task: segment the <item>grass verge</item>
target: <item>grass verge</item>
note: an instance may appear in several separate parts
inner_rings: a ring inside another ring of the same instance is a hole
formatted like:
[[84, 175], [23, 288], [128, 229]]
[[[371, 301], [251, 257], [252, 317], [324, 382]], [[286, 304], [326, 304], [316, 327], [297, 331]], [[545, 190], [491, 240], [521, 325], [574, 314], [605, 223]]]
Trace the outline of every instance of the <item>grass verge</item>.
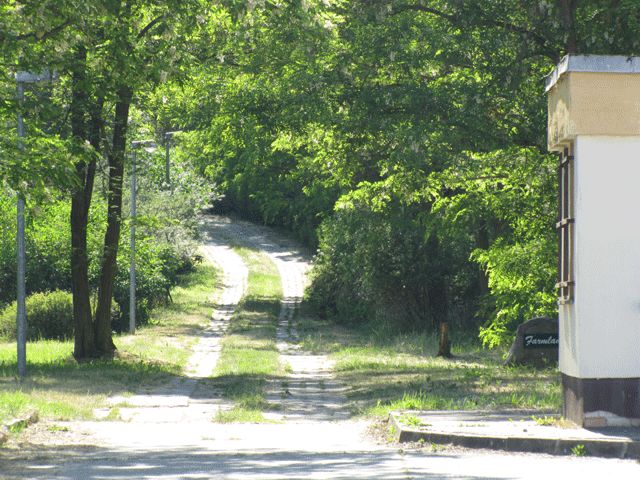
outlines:
[[304, 349], [330, 354], [336, 362], [335, 372], [339, 380], [350, 387], [348, 395], [353, 414], [385, 418], [393, 410], [456, 410], [513, 408], [559, 411], [561, 404], [561, 390], [557, 368], [536, 369], [525, 367], [507, 367], [502, 365], [501, 352], [482, 350], [476, 342], [469, 340], [453, 345], [454, 359], [437, 358], [437, 337], [426, 334], [390, 334], [386, 328], [381, 334], [374, 329], [362, 330], [349, 329], [317, 320], [306, 314], [301, 321], [300, 331]]
[[248, 289], [232, 318], [226, 335], [222, 342], [222, 350], [214, 374], [216, 383], [221, 387], [223, 397], [233, 401], [235, 406], [229, 411], [220, 411], [214, 420], [221, 423], [241, 422], [246, 423], [259, 423], [264, 421], [263, 410], [278, 408], [265, 400], [265, 389], [268, 378], [281, 375], [284, 369], [280, 364], [275, 340], [282, 293], [279, 274], [275, 266], [266, 255], [244, 248], [235, 248], [236, 252], [243, 258], [249, 270]]
[[93, 409], [104, 406], [107, 396], [114, 394], [131, 395], [142, 387], [155, 385], [181, 373], [186, 364], [188, 356], [188, 347], [196, 341], [196, 334], [208, 323], [213, 306], [217, 272], [211, 265], [203, 264], [183, 278], [181, 284], [172, 291], [173, 303], [153, 311], [149, 324], [138, 329], [135, 335], [120, 335], [113, 338], [119, 350], [113, 361], [99, 360], [78, 364], [72, 357], [73, 341], [44, 341], [31, 342], [27, 344], [28, 377], [20, 381], [15, 377], [17, 369], [15, 343], [0, 343], [0, 424], [11, 418], [19, 416], [31, 410], [37, 410], [41, 418], [55, 420], [88, 419], [93, 417]]

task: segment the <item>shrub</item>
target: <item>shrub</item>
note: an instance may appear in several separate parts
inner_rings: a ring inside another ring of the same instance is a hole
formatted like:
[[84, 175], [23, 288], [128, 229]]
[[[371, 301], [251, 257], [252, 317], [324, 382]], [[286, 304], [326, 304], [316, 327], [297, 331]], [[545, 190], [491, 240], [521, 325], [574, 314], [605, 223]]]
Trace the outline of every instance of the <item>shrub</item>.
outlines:
[[472, 321], [473, 297], [468, 291], [471, 283], [466, 253], [469, 247], [463, 242], [449, 239], [433, 218], [423, 212], [424, 208], [398, 205], [391, 202], [382, 209], [374, 209], [362, 204], [356, 204], [338, 209], [333, 216], [324, 221], [319, 233], [320, 249], [314, 265], [312, 281], [307, 293], [309, 305], [321, 315], [346, 324], [390, 324], [397, 330], [417, 330], [434, 327], [441, 321], [449, 320], [453, 324], [454, 314], [468, 323]]
[[[26, 279], [27, 293], [57, 290], [67, 290], [71, 289], [70, 265], [69, 260], [70, 254], [69, 201], [53, 199], [49, 203], [38, 205], [27, 204], [26, 213], [26, 226], [25, 237], [27, 254], [26, 261]], [[16, 257], [15, 198], [3, 191], [0, 195], [0, 263], [0, 305], [7, 304], [15, 299], [16, 285]], [[96, 229], [96, 233], [103, 237], [103, 232]]]
[[[62, 339], [71, 338], [73, 334], [73, 318], [72, 295], [68, 292], [56, 290], [52, 292], [36, 293], [29, 296], [26, 301], [27, 317], [27, 336], [28, 340], [45, 339]], [[11, 339], [16, 339], [16, 315], [17, 305], [15, 300], [0, 313], [0, 337]]]
[[[151, 236], [143, 236], [145, 231], [141, 231], [136, 243], [136, 324], [141, 325], [148, 323], [151, 310], [158, 306], [165, 305], [171, 302], [170, 289], [178, 283], [180, 275], [192, 270], [197, 260], [194, 247], [193, 252], [179, 243], [174, 244], [164, 243]], [[130, 284], [129, 276], [130, 256], [130, 250], [127, 238], [121, 240], [118, 258], [118, 270], [114, 285], [114, 299], [118, 306], [119, 319], [113, 319], [113, 326], [115, 331], [122, 331], [128, 328]]]

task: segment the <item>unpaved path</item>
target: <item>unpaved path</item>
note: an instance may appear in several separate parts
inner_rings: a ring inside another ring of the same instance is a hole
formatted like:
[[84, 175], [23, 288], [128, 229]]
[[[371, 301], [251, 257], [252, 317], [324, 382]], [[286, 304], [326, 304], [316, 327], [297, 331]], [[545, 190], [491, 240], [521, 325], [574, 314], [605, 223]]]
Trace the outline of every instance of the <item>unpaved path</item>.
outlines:
[[[291, 242], [267, 229], [221, 217], [206, 220], [204, 254], [224, 269], [224, 288], [211, 325], [200, 340], [184, 377], [164, 387], [126, 399], [128, 406], [120, 411], [128, 421], [74, 422], [56, 422], [56, 432], [52, 434], [46, 421], [35, 427], [44, 434], [31, 436], [32, 441], [15, 448], [0, 450], [0, 479], [195, 479], [210, 478], [233, 479], [432, 479], [457, 478], [477, 480], [516, 478], [637, 478], [637, 465], [613, 460], [565, 458], [531, 455], [516, 455], [456, 450], [400, 450], [377, 444], [366, 434], [367, 422], [349, 420], [345, 406], [344, 387], [335, 382], [331, 374], [331, 363], [325, 356], [308, 354], [298, 349], [295, 313], [304, 289], [308, 260]], [[227, 407], [205, 378], [212, 372], [219, 353], [219, 340], [246, 284], [246, 268], [229, 247], [229, 242], [264, 251], [276, 264], [282, 278], [284, 295], [278, 330], [278, 347], [284, 361], [290, 364], [292, 373], [285, 383], [273, 382], [268, 388], [275, 401], [285, 404], [276, 424], [215, 424], [211, 419], [216, 409]]]
[[231, 244], [240, 245], [250, 249], [264, 252], [276, 265], [281, 279], [283, 295], [277, 331], [277, 345], [282, 363], [288, 365], [290, 373], [284, 381], [272, 381], [268, 388], [268, 401], [283, 406], [280, 412], [265, 415], [273, 420], [291, 422], [321, 422], [345, 420], [350, 416], [346, 405], [345, 388], [336, 382], [331, 373], [333, 364], [326, 355], [314, 355], [299, 349], [298, 341], [296, 313], [302, 299], [307, 282], [307, 274], [310, 267], [310, 260], [293, 241], [269, 229], [245, 222], [218, 216], [209, 218], [207, 224]]
[[[264, 227], [223, 217], [208, 217], [203, 220], [204, 243], [202, 251], [206, 258], [219, 266], [223, 272], [223, 286], [211, 322], [195, 346], [184, 375], [160, 387], [141, 391], [133, 396], [118, 396], [109, 399], [111, 404], [119, 407], [120, 421], [107, 421], [108, 408], [96, 413], [103, 421], [75, 422], [56, 422], [55, 432], [49, 432], [47, 423], [43, 422], [34, 428], [39, 433], [31, 436], [32, 444], [23, 446], [23, 452], [31, 448], [52, 463], [47, 475], [64, 478], [71, 462], [75, 469], [89, 468], [90, 451], [120, 452], [106, 463], [117, 462], [126, 451], [126, 458], [145, 452], [219, 450], [262, 450], [266, 448], [297, 449], [303, 444], [315, 450], [341, 450], [362, 443], [367, 425], [363, 422], [335, 422], [349, 418], [343, 387], [335, 383], [331, 374], [332, 363], [324, 356], [306, 354], [297, 347], [296, 311], [304, 293], [309, 261], [291, 241]], [[220, 353], [220, 343], [231, 317], [247, 286], [248, 270], [242, 259], [231, 249], [235, 245], [266, 253], [276, 265], [281, 276], [283, 295], [277, 331], [277, 345], [283, 362], [287, 363], [290, 374], [286, 380], [272, 380], [268, 386], [268, 399], [283, 407], [275, 414], [269, 414], [278, 424], [248, 425], [221, 425], [211, 422], [219, 409], [232, 407], [224, 401], [210, 380]], [[16, 454], [14, 466], [18, 466], [23, 455]], [[70, 452], [83, 452], [81, 461]], [[55, 451], [55, 459], [44, 453]], [[61, 456], [60, 448], [70, 453]]]
[[[206, 258], [220, 268], [222, 279], [215, 307], [209, 325], [205, 328], [193, 349], [183, 376], [159, 387], [130, 396], [116, 396], [109, 399], [111, 406], [126, 405], [119, 407], [120, 420], [136, 423], [172, 423], [179, 422], [184, 425], [195, 422], [210, 422], [215, 416], [219, 409], [227, 409], [232, 406], [221, 399], [218, 391], [206, 380], [212, 375], [220, 355], [222, 338], [225, 334], [232, 315], [247, 288], [248, 270], [242, 259], [227, 243], [220, 240], [220, 236], [214, 224], [204, 223], [202, 231], [204, 241], [201, 251]], [[110, 409], [106, 408], [103, 412], [96, 412], [98, 418], [108, 415]], [[99, 434], [103, 425], [93, 427], [94, 433]]]

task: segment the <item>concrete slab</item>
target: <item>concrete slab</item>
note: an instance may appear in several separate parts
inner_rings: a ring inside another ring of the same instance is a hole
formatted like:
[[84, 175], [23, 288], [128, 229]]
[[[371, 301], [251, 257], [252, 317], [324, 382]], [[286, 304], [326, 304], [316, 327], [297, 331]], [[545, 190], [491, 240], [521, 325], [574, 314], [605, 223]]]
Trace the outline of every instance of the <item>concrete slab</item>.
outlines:
[[[398, 442], [421, 442], [439, 444], [447, 444], [470, 448], [479, 448], [508, 451], [566, 455], [577, 454], [591, 456], [640, 459], [640, 428], [592, 428], [588, 429], [569, 426], [560, 420], [559, 416], [537, 411], [503, 411], [499, 412], [477, 411], [404, 411], [391, 413], [390, 424]], [[553, 418], [559, 420], [543, 426], [544, 421]]]

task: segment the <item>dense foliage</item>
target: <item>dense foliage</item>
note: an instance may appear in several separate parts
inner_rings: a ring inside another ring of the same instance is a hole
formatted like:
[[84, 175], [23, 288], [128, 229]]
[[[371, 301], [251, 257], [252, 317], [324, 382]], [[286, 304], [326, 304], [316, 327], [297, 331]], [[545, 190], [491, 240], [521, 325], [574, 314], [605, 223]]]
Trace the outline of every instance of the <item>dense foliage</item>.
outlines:
[[[506, 342], [519, 322], [536, 315], [555, 315], [555, 157], [546, 153], [544, 77], [565, 53], [639, 53], [640, 24], [635, 0], [432, 0], [250, 0], [29, 1], [21, 0], [0, 5], [0, 91], [7, 100], [13, 93], [12, 71], [44, 64], [60, 73], [56, 86], [29, 90], [25, 108], [32, 116], [25, 151], [18, 149], [13, 126], [0, 140], [0, 170], [4, 185], [29, 194], [34, 227], [39, 209], [52, 218], [31, 234], [30, 289], [41, 290], [43, 277], [59, 288], [69, 288], [69, 263], [49, 251], [72, 255], [71, 284], [81, 308], [74, 315], [87, 317], [89, 290], [78, 296], [78, 285], [97, 283], [103, 317], [113, 294], [124, 312], [126, 245], [120, 234], [124, 157], [131, 138], [162, 137], [167, 130], [185, 130], [179, 142], [184, 192], [163, 190], [160, 157], [148, 169], [148, 211], [141, 220], [142, 309], [161, 298], [192, 251], [181, 239], [193, 236], [193, 224], [184, 227], [203, 195], [201, 177], [225, 195], [218, 206], [266, 223], [287, 227], [319, 252], [308, 297], [321, 313], [346, 323], [386, 322], [394, 328], [419, 329], [451, 325], [480, 335], [489, 347]], [[11, 299], [4, 289], [12, 276], [11, 241], [0, 240], [4, 301]], [[63, 207], [44, 207], [47, 200], [71, 195], [72, 236], [65, 239]], [[1, 124], [12, 125], [17, 103], [0, 101]], [[10, 211], [10, 198], [1, 197], [2, 212]], [[3, 213], [2, 229], [9, 230], [10, 214]]]
[[[20, 0], [0, 4], [0, 90], [5, 94], [14, 90], [18, 72], [48, 73], [48, 82], [20, 85], [27, 95], [13, 100], [9, 94], [0, 111], [0, 121], [10, 129], [0, 148], [5, 157], [18, 159], [2, 165], [3, 183], [25, 196], [34, 207], [52, 192], [69, 202], [68, 274], [56, 268], [54, 280], [64, 281], [73, 294], [74, 356], [79, 359], [111, 355], [115, 349], [112, 337], [112, 299], [124, 303], [122, 239], [125, 165], [131, 140], [150, 133], [162, 140], [163, 129], [148, 128], [148, 116], [136, 108], [144, 105], [144, 97], [171, 73], [179, 76], [180, 67], [194, 53], [189, 51], [206, 31], [206, 14], [200, 22], [199, 10], [208, 4], [197, 0], [132, 1], [110, 0], [81, 1], [75, 0]], [[168, 294], [168, 287], [184, 259], [172, 252], [173, 246], [168, 236], [162, 244], [151, 238], [141, 244], [141, 312]], [[26, 120], [26, 138], [19, 141], [14, 120], [20, 113]], [[99, 232], [103, 239], [97, 257], [92, 258], [91, 236]], [[51, 262], [45, 262], [39, 276], [47, 273]]]
[[[177, 284], [180, 274], [190, 270], [198, 259], [197, 244], [197, 214], [209, 201], [209, 188], [197, 177], [178, 163], [175, 169], [173, 192], [160, 189], [161, 181], [154, 173], [163, 168], [164, 158], [157, 155], [141, 164], [145, 168], [138, 172], [138, 225], [136, 239], [137, 305], [137, 319], [141, 324], [147, 321], [150, 307], [170, 302], [170, 288]], [[26, 244], [27, 248], [27, 293], [71, 289], [71, 248], [69, 223], [70, 203], [60, 198], [49, 198], [47, 202], [33, 206], [27, 210]], [[4, 193], [0, 197], [0, 229], [6, 233], [0, 240], [0, 307], [14, 299], [16, 290], [15, 197]], [[90, 286], [95, 295], [99, 280], [102, 243], [106, 213], [106, 204], [103, 196], [98, 195], [94, 200], [88, 232], [89, 272]], [[129, 300], [129, 265], [130, 259], [129, 234], [121, 236], [114, 295], [117, 308], [113, 320], [113, 329], [118, 330], [128, 324]], [[129, 205], [128, 191], [124, 199]], [[125, 215], [129, 216], [129, 210], [125, 207]], [[173, 162], [180, 162], [179, 155]], [[28, 318], [31, 324], [31, 311]]]
[[527, 2], [518, 0], [309, 1], [297, 2], [248, 2], [245, 10], [230, 6], [217, 17], [232, 32], [216, 50], [213, 61], [193, 70], [190, 85], [163, 85], [168, 104], [162, 118], [180, 118], [200, 134], [191, 138], [203, 171], [220, 186], [226, 197], [223, 206], [270, 224], [286, 226], [319, 251], [309, 296], [320, 312], [348, 323], [384, 322], [408, 329], [450, 323], [468, 331], [480, 332], [485, 345], [496, 346], [508, 340], [518, 323], [536, 315], [555, 315], [555, 157], [546, 152], [546, 103], [543, 80], [564, 53], [637, 53], [635, 2], [566, 0]]

